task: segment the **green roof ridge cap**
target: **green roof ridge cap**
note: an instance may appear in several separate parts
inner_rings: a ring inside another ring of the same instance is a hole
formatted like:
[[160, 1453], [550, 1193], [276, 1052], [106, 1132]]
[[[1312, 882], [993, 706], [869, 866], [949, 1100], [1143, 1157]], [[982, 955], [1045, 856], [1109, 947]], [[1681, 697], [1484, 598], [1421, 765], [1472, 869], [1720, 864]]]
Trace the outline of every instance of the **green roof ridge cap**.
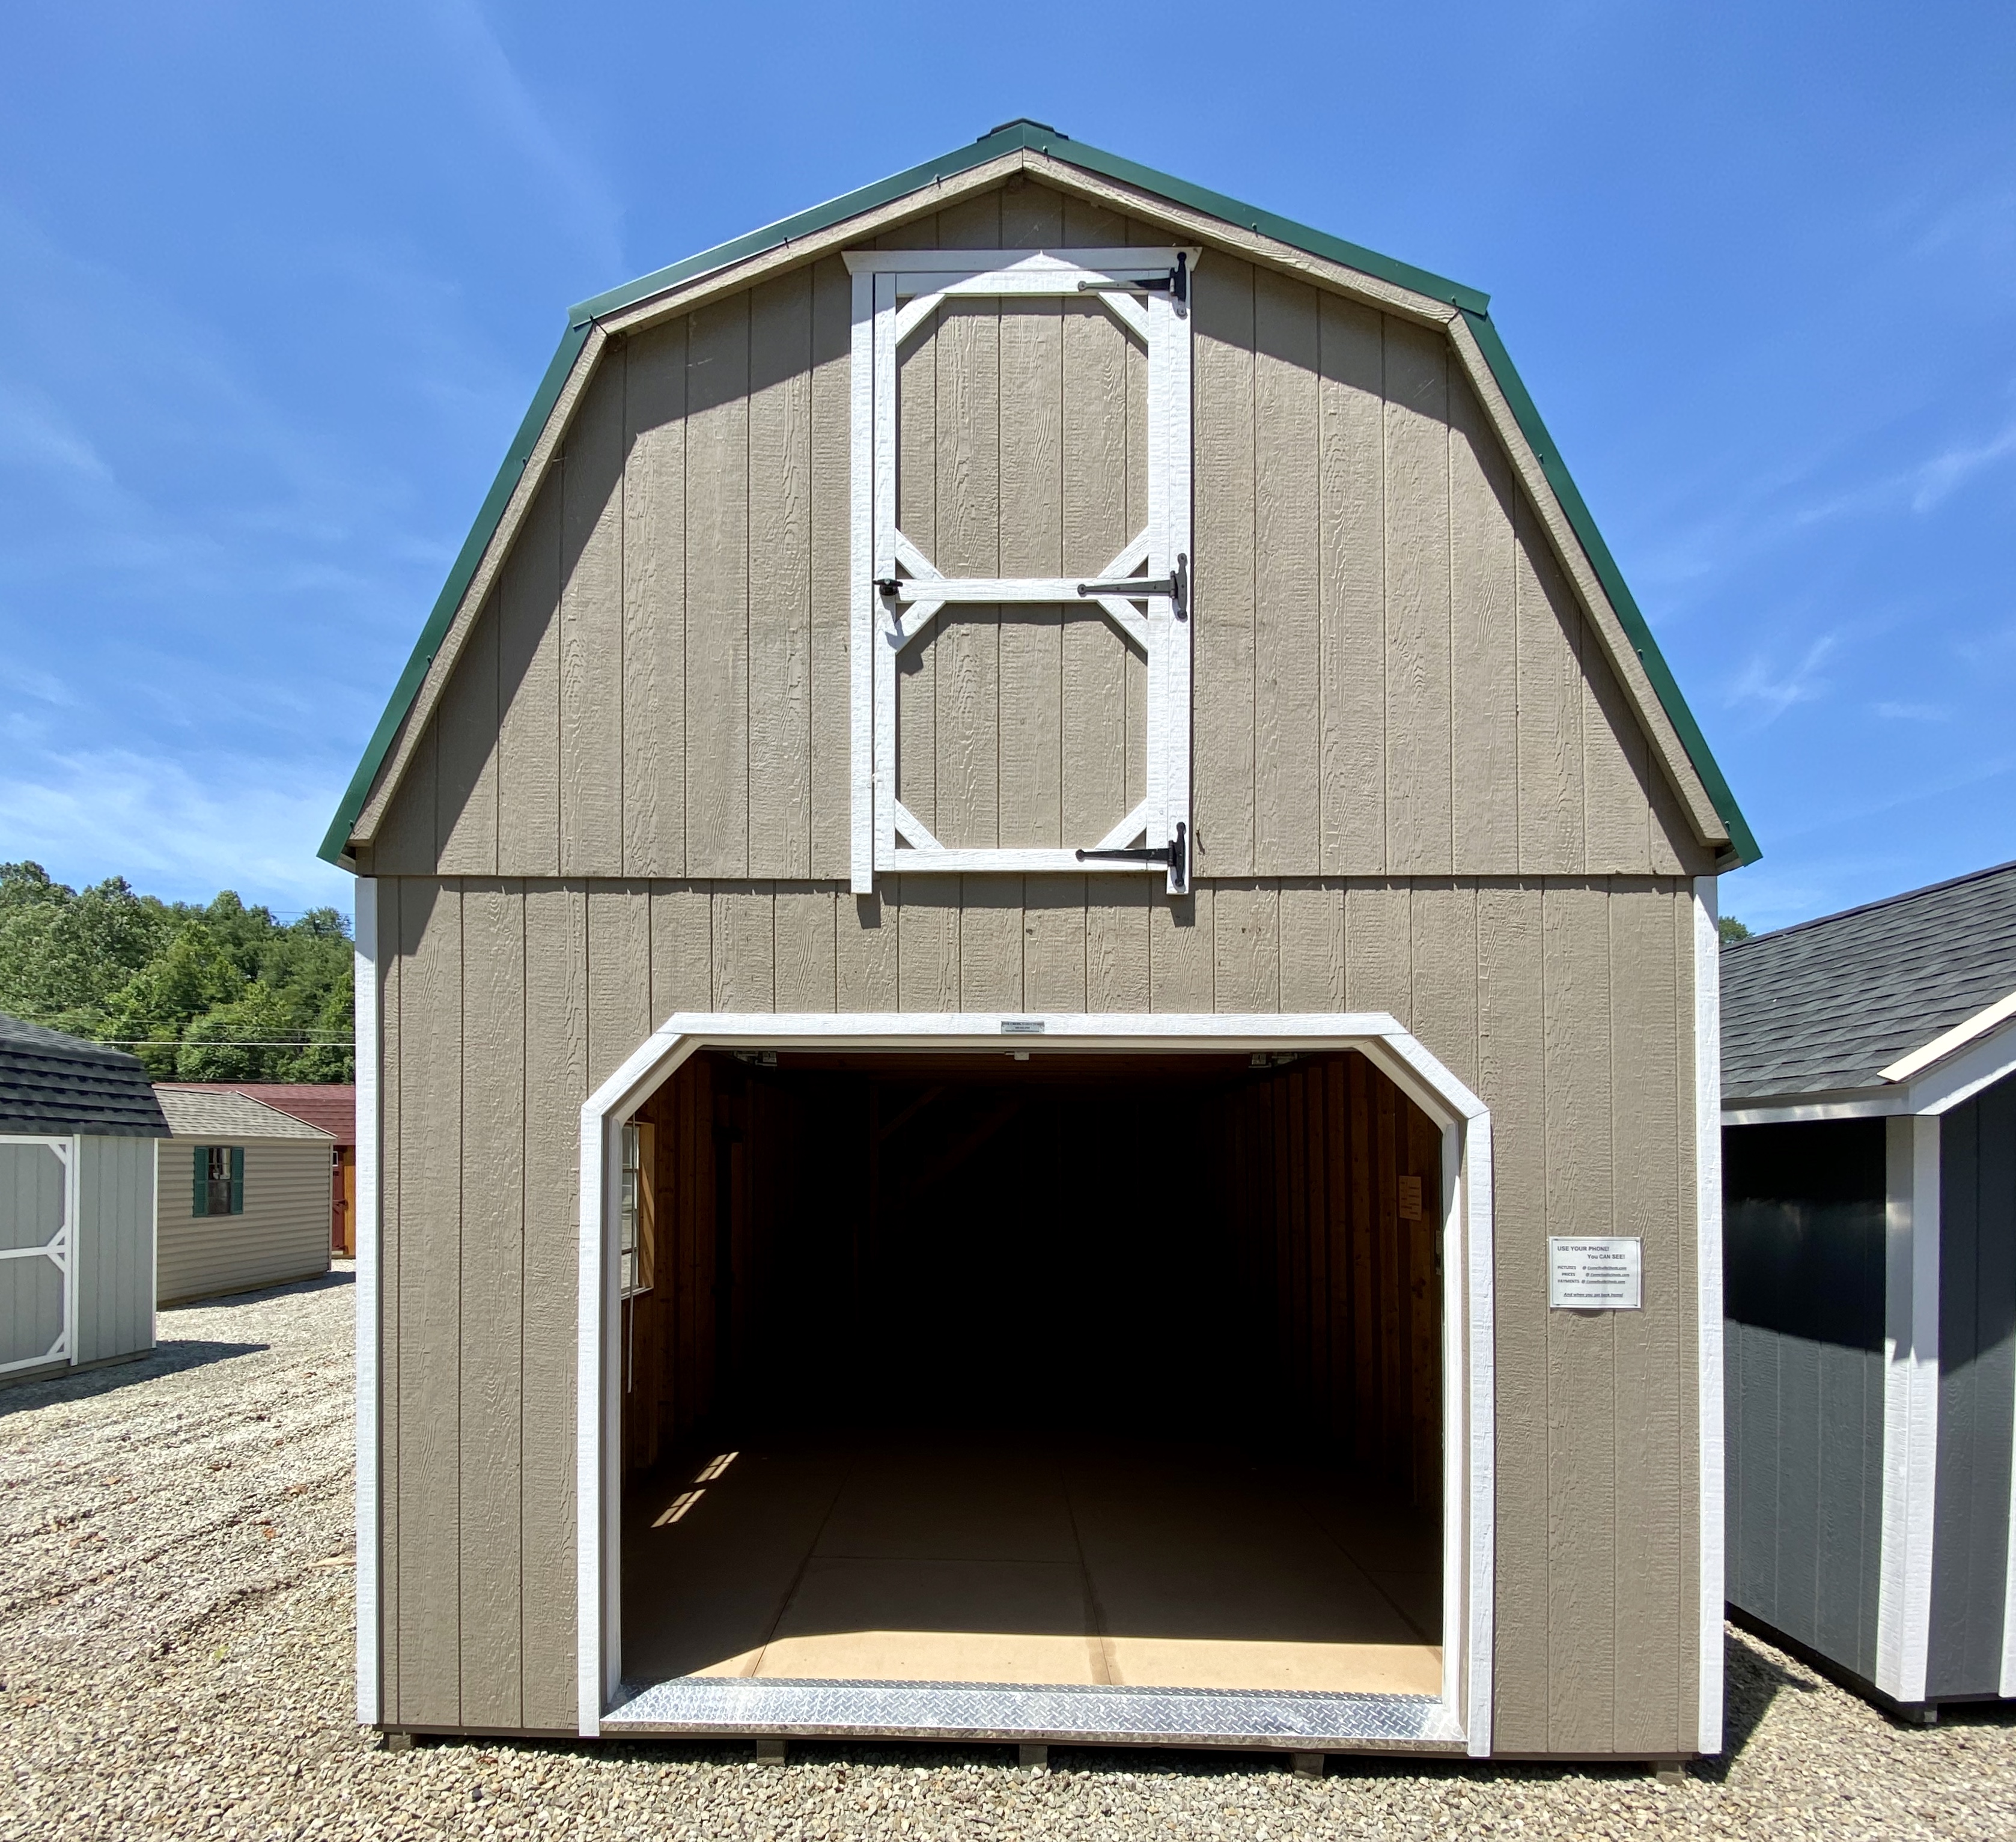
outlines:
[[1006, 124], [962, 147], [695, 254], [575, 305], [560, 343], [396, 685], [317, 854], [337, 864], [375, 779], [452, 621], [595, 320], [694, 278], [771, 250], [1017, 149], [1035, 150], [1454, 307], [1463, 312], [1567, 514], [1730, 836], [1739, 863], [1755, 862], [1761, 853], [1702, 733], [1489, 317], [1489, 294], [1069, 137], [1025, 117]]

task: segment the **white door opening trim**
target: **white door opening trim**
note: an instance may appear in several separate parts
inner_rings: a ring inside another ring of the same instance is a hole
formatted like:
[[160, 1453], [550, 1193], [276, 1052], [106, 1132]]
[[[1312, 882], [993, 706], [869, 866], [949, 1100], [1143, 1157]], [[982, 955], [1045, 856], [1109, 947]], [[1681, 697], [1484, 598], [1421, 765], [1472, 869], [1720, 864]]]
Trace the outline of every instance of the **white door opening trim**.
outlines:
[[967, 1013], [676, 1013], [653, 1032], [581, 1108], [577, 1408], [578, 1731], [596, 1738], [621, 1684], [621, 1368], [616, 1355], [621, 1125], [693, 1054], [703, 1049], [873, 1049], [895, 1052], [1001, 1047], [1005, 1036], [1019, 1050], [1242, 1052], [1356, 1050], [1370, 1060], [1441, 1126], [1443, 1137], [1444, 1580], [1442, 1704], [1472, 1757], [1490, 1754], [1495, 1556], [1494, 1292], [1491, 1118], [1483, 1103], [1420, 1042], [1386, 1013], [1100, 1015]]
[[[1176, 247], [999, 250], [849, 251], [844, 256], [852, 275], [851, 509], [851, 889], [869, 894], [878, 871], [1082, 872], [1079, 850], [1140, 850], [1141, 857], [1102, 863], [1113, 872], [1164, 871], [1170, 894], [1190, 888], [1191, 647], [1188, 583], [1195, 570], [1191, 526], [1191, 326], [1187, 285], [1203, 251]], [[1091, 577], [949, 577], [898, 527], [899, 360], [904, 343], [930, 327], [938, 305], [953, 297], [1080, 297], [1089, 295], [1147, 350], [1147, 524]], [[926, 636], [945, 607], [961, 603], [1074, 605], [1083, 602], [1100, 612], [1147, 662], [1144, 797], [1131, 812], [1107, 815], [1103, 833], [1032, 849], [942, 844], [898, 803], [898, 657]], [[1120, 586], [1138, 578], [1139, 593]]]

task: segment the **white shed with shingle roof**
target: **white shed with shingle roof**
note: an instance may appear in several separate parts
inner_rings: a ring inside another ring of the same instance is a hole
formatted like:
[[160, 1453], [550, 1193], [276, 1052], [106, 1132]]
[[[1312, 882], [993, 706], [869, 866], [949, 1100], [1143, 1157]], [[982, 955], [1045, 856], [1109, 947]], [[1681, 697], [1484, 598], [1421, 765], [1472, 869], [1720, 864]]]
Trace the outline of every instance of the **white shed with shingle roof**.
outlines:
[[1928, 1713], [1942, 1701], [2016, 1696], [2016, 864], [2011, 862], [1739, 944], [1723, 954], [1729, 1596], [1736, 1611], [1899, 1706]]
[[241, 1093], [163, 1085], [155, 1089], [173, 1136], [158, 1147], [157, 1301], [163, 1306], [283, 1283], [323, 1273], [329, 1265], [329, 1201], [330, 1133]]

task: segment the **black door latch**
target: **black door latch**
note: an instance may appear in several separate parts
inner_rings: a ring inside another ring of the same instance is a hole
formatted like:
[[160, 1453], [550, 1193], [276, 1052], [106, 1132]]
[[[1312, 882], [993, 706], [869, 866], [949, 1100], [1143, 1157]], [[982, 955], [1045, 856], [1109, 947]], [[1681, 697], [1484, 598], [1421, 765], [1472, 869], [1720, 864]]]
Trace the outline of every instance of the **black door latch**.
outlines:
[[1165, 847], [1078, 849], [1075, 854], [1078, 861], [1120, 861], [1168, 866], [1173, 886], [1179, 892], [1186, 887], [1186, 826], [1180, 821], [1176, 826], [1174, 838]]

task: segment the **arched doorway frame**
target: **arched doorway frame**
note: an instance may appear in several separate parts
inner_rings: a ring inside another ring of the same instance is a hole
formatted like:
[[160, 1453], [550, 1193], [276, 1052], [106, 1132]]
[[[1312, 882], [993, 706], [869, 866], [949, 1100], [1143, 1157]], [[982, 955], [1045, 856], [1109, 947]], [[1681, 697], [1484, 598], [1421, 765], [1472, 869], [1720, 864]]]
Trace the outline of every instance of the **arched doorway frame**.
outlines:
[[970, 1050], [985, 1045], [1087, 1052], [1358, 1052], [1365, 1055], [1434, 1120], [1442, 1132], [1442, 1389], [1444, 1406], [1443, 1681], [1440, 1700], [1449, 1731], [1474, 1757], [1490, 1754], [1494, 1581], [1494, 1287], [1491, 1121], [1489, 1109], [1424, 1045], [1387, 1013], [675, 1013], [640, 1044], [581, 1107], [577, 1409], [578, 1731], [596, 1738], [621, 1681], [620, 1369], [614, 1337], [620, 1317], [617, 1244], [621, 1126], [689, 1057], [703, 1049]]

